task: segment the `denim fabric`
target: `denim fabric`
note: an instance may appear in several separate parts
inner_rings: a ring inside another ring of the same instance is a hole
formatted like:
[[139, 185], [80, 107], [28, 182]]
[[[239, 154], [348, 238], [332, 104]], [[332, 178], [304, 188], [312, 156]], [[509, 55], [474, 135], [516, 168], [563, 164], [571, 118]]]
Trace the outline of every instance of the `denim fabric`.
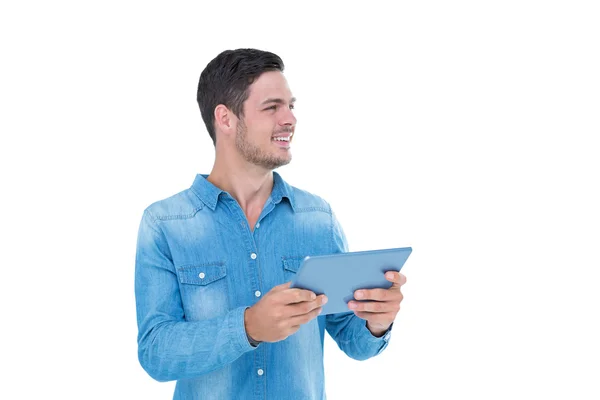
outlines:
[[358, 318], [351, 312], [317, 317], [283, 341], [250, 346], [244, 327], [244, 310], [255, 303], [273, 287], [291, 280], [305, 256], [329, 254], [347, 251], [346, 238], [328, 203], [319, 197], [291, 186], [274, 171], [274, 187], [252, 232], [242, 210], [235, 199], [206, 180], [206, 175], [198, 175], [190, 188], [147, 207], [144, 211], [139, 229], [135, 265], [135, 291], [137, 312], [139, 361], [150, 376], [159, 381], [177, 380], [174, 399], [325, 399], [323, 351], [325, 329], [346, 354], [354, 359], [363, 360], [379, 354], [388, 344], [390, 332], [379, 339], [370, 334], [364, 320]]

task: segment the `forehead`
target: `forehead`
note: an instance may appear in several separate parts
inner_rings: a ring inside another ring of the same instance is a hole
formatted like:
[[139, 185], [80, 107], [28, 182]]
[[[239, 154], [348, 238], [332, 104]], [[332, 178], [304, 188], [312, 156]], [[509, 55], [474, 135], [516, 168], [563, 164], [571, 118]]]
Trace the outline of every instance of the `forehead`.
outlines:
[[279, 98], [288, 101], [292, 98], [292, 94], [284, 75], [279, 71], [269, 71], [260, 75], [249, 87], [249, 95], [247, 101], [253, 103], [258, 103], [270, 98]]

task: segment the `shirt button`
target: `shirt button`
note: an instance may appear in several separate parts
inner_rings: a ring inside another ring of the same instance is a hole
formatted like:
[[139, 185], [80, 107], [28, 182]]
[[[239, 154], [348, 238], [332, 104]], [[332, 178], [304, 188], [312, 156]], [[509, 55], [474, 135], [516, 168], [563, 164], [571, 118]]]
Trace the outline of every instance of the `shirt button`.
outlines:
[[256, 297], [260, 297], [261, 296], [261, 292], [260, 291], [256, 291], [255, 294]]
[[198, 275], [200, 279], [204, 279], [205, 278], [205, 274], [206, 273], [202, 272]]
[[256, 228], [259, 228], [260, 227], [260, 223], [258, 221], [256, 224]]
[[258, 369], [257, 373], [258, 373], [259, 376], [262, 376], [264, 373], [263, 369]]
[[257, 258], [257, 257], [256, 253], [252, 253], [250, 257], [252, 258], [250, 259], [254, 259], [253, 260]]

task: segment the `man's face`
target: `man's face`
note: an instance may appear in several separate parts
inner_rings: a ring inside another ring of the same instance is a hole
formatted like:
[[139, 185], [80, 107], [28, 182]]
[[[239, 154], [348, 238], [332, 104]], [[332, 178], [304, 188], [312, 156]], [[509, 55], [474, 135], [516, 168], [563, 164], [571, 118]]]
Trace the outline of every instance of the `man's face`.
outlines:
[[290, 147], [296, 124], [296, 120], [293, 114], [293, 105], [295, 100], [292, 96], [286, 80], [282, 73], [278, 71], [270, 71], [262, 74], [249, 88], [249, 95], [243, 106], [244, 116], [238, 121], [236, 137], [236, 146], [241, 155], [249, 162], [267, 169], [272, 170], [289, 163], [292, 157]]

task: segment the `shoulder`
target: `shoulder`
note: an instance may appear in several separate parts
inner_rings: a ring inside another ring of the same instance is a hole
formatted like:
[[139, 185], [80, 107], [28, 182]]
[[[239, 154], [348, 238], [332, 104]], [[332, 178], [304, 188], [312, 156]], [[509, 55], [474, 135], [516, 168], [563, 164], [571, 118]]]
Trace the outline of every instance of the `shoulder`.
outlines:
[[290, 185], [291, 190], [294, 198], [294, 202], [295, 212], [314, 212], [312, 211], [323, 212], [332, 215], [332, 210], [329, 202], [320, 196], [305, 190]]
[[161, 199], [150, 204], [144, 211], [149, 217], [155, 221], [171, 220], [176, 219], [184, 219], [191, 218], [205, 206], [189, 188], [163, 199]]

